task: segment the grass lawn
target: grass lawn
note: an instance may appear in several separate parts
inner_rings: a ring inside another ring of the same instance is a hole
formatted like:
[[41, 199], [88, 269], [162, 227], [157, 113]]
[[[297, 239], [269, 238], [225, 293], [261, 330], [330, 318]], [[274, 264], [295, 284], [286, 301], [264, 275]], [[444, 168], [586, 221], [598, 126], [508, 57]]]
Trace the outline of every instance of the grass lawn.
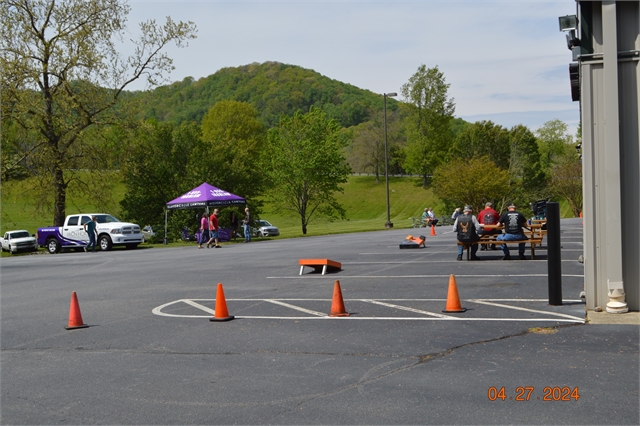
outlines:
[[[323, 218], [313, 218], [308, 227], [308, 236], [382, 230], [386, 221], [386, 196], [385, 183], [382, 178], [377, 184], [374, 176], [352, 175], [344, 188], [344, 193], [336, 194], [338, 200], [346, 210], [347, 217], [343, 220], [330, 221]], [[389, 177], [390, 198], [390, 216], [395, 228], [411, 228], [411, 217], [420, 217], [425, 207], [433, 207], [437, 216], [449, 216], [451, 212], [444, 211], [431, 189], [424, 189], [421, 185], [421, 179], [409, 177]], [[5, 182], [2, 187], [1, 210], [1, 230], [2, 234], [8, 230], [24, 229], [36, 234], [37, 228], [52, 225], [53, 213], [46, 217], [40, 217], [35, 214], [35, 201], [29, 197], [29, 192], [18, 182]], [[280, 229], [281, 238], [303, 237], [299, 216], [289, 211], [278, 211], [267, 203], [261, 218], [267, 220]], [[72, 187], [69, 191], [67, 206], [67, 214], [96, 211], [95, 206], [90, 205], [84, 200], [74, 197]], [[118, 202], [123, 199], [125, 191], [124, 185], [118, 185], [114, 190], [114, 205], [106, 212], [118, 217], [120, 212]], [[561, 217], [572, 217], [568, 204], [564, 201], [560, 203]], [[527, 216], [531, 214], [528, 208], [522, 207], [521, 212]]]

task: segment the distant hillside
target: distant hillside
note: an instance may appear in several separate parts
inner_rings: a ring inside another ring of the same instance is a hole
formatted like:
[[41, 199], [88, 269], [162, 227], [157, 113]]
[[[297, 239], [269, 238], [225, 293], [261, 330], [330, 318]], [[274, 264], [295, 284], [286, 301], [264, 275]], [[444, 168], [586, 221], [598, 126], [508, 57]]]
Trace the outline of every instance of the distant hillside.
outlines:
[[[258, 110], [261, 120], [269, 127], [278, 124], [281, 115], [291, 115], [297, 111], [307, 112], [312, 105], [319, 107], [326, 111], [329, 117], [337, 119], [344, 127], [354, 126], [368, 119], [371, 110], [382, 110], [382, 96], [324, 76], [312, 70], [276, 62], [266, 62], [261, 64], [256, 63], [233, 68], [224, 68], [209, 76], [196, 81], [192, 78], [186, 78], [182, 81], [159, 87], [149, 92], [130, 92], [129, 96], [141, 101], [141, 118], [154, 118], [160, 121], [170, 121], [178, 123], [185, 121], [193, 121], [200, 122], [205, 113], [219, 100], [234, 100], [248, 102]], [[397, 109], [397, 102], [391, 98], [386, 105], [391, 110]]]

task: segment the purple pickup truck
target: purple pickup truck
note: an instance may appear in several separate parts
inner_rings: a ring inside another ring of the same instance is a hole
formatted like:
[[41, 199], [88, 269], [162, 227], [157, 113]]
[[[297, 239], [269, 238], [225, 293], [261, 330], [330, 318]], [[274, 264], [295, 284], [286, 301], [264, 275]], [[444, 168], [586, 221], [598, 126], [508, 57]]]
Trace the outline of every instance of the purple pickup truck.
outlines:
[[109, 214], [99, 213], [90, 213], [88, 214], [76, 214], [67, 216], [63, 227], [47, 227], [38, 229], [37, 236], [39, 246], [47, 249], [49, 253], [57, 253], [64, 249], [82, 249], [89, 243], [89, 237], [84, 228], [84, 224], [90, 221], [92, 216], [97, 216], [97, 243], [100, 250], [106, 251], [118, 245], [128, 248], [136, 248], [143, 240], [139, 225], [122, 222]]

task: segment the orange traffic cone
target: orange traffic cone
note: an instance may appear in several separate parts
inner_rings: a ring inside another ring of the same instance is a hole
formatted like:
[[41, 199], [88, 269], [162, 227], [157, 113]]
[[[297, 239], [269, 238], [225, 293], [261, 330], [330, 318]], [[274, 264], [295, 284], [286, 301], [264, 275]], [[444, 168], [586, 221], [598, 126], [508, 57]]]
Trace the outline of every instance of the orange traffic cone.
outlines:
[[433, 236], [437, 235], [436, 234], [435, 229], [435, 225], [432, 224], [431, 227], [431, 231], [430, 235]]
[[342, 295], [341, 290], [340, 284], [338, 280], [335, 280], [331, 311], [329, 315], [330, 317], [351, 316], [346, 311]]
[[468, 309], [462, 307], [460, 301], [456, 283], [455, 276], [451, 273], [449, 282], [448, 293], [446, 308], [441, 312], [449, 313], [464, 312]]
[[68, 325], [64, 328], [68, 330], [80, 328], [85, 328], [90, 327], [84, 323], [81, 314], [77, 297], [75, 290], [71, 295], [70, 310]]
[[218, 283], [217, 287], [216, 302], [214, 318], [210, 318], [210, 321], [228, 321], [234, 319], [234, 316], [229, 315], [225, 298], [223, 288], [221, 283]]

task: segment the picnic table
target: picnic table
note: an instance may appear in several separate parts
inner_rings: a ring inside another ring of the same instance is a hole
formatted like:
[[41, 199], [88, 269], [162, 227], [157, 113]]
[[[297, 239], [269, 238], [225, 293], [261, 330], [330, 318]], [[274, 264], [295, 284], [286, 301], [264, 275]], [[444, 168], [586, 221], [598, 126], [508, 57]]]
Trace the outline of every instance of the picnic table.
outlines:
[[[500, 233], [488, 234], [479, 234], [479, 241], [469, 242], [458, 242], [458, 245], [462, 245], [464, 250], [467, 252], [467, 260], [470, 260], [470, 249], [472, 245], [481, 245], [506, 244], [522, 244], [520, 243], [530, 244], [531, 255], [532, 259], [535, 259], [535, 246], [542, 246], [542, 240], [547, 231], [543, 227], [543, 223], [533, 223], [528, 227], [531, 229], [523, 229], [523, 232], [526, 238], [525, 240], [501, 241], [497, 241], [497, 237]], [[505, 227], [498, 225], [482, 225], [482, 228], [486, 230], [498, 230], [502, 231]]]

